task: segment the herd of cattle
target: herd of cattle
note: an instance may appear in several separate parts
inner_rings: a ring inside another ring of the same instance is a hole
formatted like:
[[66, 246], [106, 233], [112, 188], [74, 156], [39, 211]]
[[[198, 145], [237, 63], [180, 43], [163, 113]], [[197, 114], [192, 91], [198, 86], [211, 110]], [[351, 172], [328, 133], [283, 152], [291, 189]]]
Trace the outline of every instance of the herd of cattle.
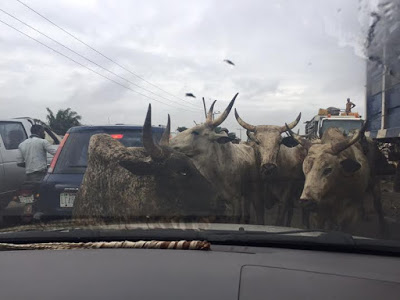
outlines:
[[[170, 140], [170, 118], [159, 144], [153, 141], [151, 123], [151, 106], [149, 106], [143, 129], [143, 147], [127, 148], [107, 134], [94, 135], [90, 140], [88, 166], [75, 202], [73, 216], [78, 219], [84, 218], [110, 220], [122, 222], [145, 219], [158, 220], [180, 220], [261, 224], [291, 225], [294, 207], [300, 199], [304, 227], [352, 232], [356, 223], [374, 216], [377, 231], [384, 231], [384, 222], [380, 198], [379, 183], [376, 177], [376, 162], [382, 158], [374, 143], [365, 137], [363, 129], [347, 136], [335, 128], [328, 129], [320, 140], [311, 140], [291, 132], [299, 122], [301, 114], [291, 123], [280, 126], [266, 125], [255, 126], [243, 121], [235, 109], [235, 117], [239, 124], [247, 130], [248, 142], [234, 143], [225, 131], [216, 132], [216, 128], [227, 118], [235, 102], [237, 93], [219, 118], [213, 119], [214, 102], [210, 108], [205, 123], [197, 125], [180, 133]], [[279, 208], [272, 221], [268, 212], [274, 208]], [[281, 137], [286, 131], [289, 137]]]

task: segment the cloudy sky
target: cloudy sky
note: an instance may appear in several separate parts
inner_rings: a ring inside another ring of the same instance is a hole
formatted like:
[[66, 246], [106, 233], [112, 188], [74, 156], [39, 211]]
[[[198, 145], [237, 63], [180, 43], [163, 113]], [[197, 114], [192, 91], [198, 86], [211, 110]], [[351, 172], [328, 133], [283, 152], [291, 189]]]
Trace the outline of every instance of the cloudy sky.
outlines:
[[[61, 0], [20, 0], [49, 19], [130, 71], [126, 71], [71, 37], [15, 0], [1, 0], [0, 5], [0, 20], [10, 25], [95, 71], [127, 87], [123, 87], [92, 72], [45, 47], [0, 22], [0, 118], [27, 116], [45, 119], [47, 106], [54, 110], [70, 107], [83, 116], [83, 122], [87, 124], [126, 123], [139, 124], [143, 122], [148, 103], [153, 103], [153, 124], [165, 124], [167, 113], [171, 114], [173, 126], [191, 126], [204, 120], [201, 97], [205, 96], [208, 106], [213, 98], [218, 100], [216, 110], [223, 110], [235, 93], [240, 92], [235, 105], [244, 121], [255, 124], [282, 124], [292, 121], [299, 112], [303, 113], [302, 122], [310, 119], [320, 107], [334, 106], [343, 108], [348, 96], [357, 104], [357, 110], [364, 113], [365, 69], [363, 46], [369, 20], [365, 11], [371, 1], [348, 0], [328, 1], [313, 0], [203, 1]], [[21, 23], [6, 13], [10, 14], [103, 67], [102, 69]], [[232, 131], [237, 131], [238, 126], [232, 113], [224, 125]], [[234, 67], [224, 63], [223, 59], [229, 59], [236, 63]], [[197, 95], [196, 99], [185, 97], [186, 91]], [[134, 74], [148, 81], [143, 81]]]

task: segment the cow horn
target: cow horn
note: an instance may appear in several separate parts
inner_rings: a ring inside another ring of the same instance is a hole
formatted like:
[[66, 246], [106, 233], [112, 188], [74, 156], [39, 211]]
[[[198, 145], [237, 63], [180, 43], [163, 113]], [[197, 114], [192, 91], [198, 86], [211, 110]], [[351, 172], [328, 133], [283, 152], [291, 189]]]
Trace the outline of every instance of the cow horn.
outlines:
[[290, 128], [288, 129], [293, 129], [299, 122], [301, 118], [301, 111], [298, 116], [294, 121], [289, 124], [285, 124], [287, 123], [284, 124], [286, 125], [281, 127], [281, 131], [282, 133], [288, 130], [287, 129], [286, 127]]
[[301, 145], [308, 151], [309, 149], [312, 145], [311, 141], [302, 137], [301, 136], [294, 133], [291, 129], [288, 124], [284, 124], [286, 125], [286, 131]]
[[165, 131], [164, 131], [160, 141], [160, 145], [164, 146], [168, 146], [169, 145], [170, 137], [170, 116], [168, 113], [168, 118], [167, 125]]
[[256, 141], [254, 133], [248, 130], [246, 130], [246, 134], [249, 139], [253, 141]]
[[152, 134], [151, 115], [151, 104], [149, 104], [149, 105], [145, 121], [143, 128], [143, 145], [147, 153], [148, 152], [149, 153], [151, 157], [155, 159], [159, 159], [163, 158], [163, 152], [161, 148], [156, 144], [154, 143]]
[[365, 131], [367, 122], [365, 121], [364, 125], [363, 126], [357, 133], [358, 134], [354, 134], [351, 138], [344, 141], [333, 144], [331, 148], [334, 155], [338, 155], [341, 152], [348, 148], [354, 144], [361, 138]]
[[244, 128], [251, 132], [254, 132], [256, 130], [256, 126], [252, 125], [249, 124], [242, 120], [239, 116], [236, 109], [235, 110], [235, 117], [239, 124]]
[[211, 118], [211, 122], [208, 123], [214, 128], [220, 125], [221, 123], [225, 121], [225, 120], [228, 116], [231, 110], [238, 95], [238, 93], [236, 93], [236, 94], [230, 102], [228, 106], [224, 111], [216, 120], [212, 120], [212, 112], [215, 101], [214, 102], [212, 105], [211, 109], [210, 107], [211, 116], [208, 116], [207, 121]]

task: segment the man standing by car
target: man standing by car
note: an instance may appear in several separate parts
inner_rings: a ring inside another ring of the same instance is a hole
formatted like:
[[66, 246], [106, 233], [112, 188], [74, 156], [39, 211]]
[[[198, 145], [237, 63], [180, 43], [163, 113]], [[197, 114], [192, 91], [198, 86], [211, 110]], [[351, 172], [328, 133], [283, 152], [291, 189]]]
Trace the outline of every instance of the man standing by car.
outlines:
[[26, 177], [26, 181], [36, 182], [40, 182], [46, 174], [47, 166], [47, 152], [55, 156], [56, 150], [50, 146], [52, 145], [45, 139], [45, 132], [43, 126], [39, 125], [33, 125], [31, 128], [31, 136], [20, 144], [19, 147], [18, 166], [23, 167], [25, 166]]

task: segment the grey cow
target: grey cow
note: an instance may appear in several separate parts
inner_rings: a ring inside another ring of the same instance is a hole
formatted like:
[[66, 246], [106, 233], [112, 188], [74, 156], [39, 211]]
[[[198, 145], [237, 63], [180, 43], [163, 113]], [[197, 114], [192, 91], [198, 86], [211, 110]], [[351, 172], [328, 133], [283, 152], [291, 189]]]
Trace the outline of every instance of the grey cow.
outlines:
[[[241, 126], [247, 130], [250, 145], [254, 148], [257, 154], [262, 183], [264, 203], [266, 208], [271, 208], [277, 203], [279, 208], [275, 223], [277, 225], [283, 225], [290, 226], [292, 218], [294, 201], [299, 197], [304, 181], [304, 176], [302, 172], [302, 164], [306, 154], [306, 150], [300, 145], [293, 147], [289, 147], [283, 144], [282, 134], [287, 130], [286, 126], [262, 125], [255, 126], [248, 123], [241, 119], [236, 109], [235, 114], [236, 119]], [[290, 129], [294, 128], [298, 123], [301, 117], [300, 113], [297, 118], [293, 122], [288, 125]]]
[[213, 111], [215, 102], [211, 105], [205, 123], [197, 125], [180, 133], [170, 141], [170, 145], [176, 150], [185, 154], [192, 159], [195, 165], [204, 177], [208, 179], [218, 191], [221, 195], [222, 201], [220, 209], [224, 212], [222, 218], [226, 221], [241, 223], [255, 222], [259, 224], [263, 224], [263, 208], [260, 190], [260, 177], [254, 149], [251, 146], [242, 144], [233, 144], [225, 132], [219, 133], [215, 133], [215, 128], [221, 124], [228, 116], [238, 94], [236, 94], [222, 114], [217, 119], [213, 120]]

